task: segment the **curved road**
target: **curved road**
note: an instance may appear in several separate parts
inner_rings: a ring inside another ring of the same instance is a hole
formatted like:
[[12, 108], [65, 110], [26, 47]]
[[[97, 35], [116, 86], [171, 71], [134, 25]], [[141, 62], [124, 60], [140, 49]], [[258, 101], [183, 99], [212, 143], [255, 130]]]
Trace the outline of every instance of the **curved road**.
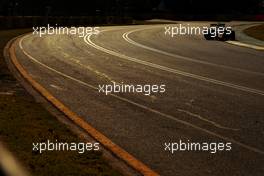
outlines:
[[[240, 47], [217, 41], [205, 41], [202, 36], [179, 36], [171, 37], [165, 34], [164, 25], [142, 26], [102, 27], [99, 35], [88, 36], [83, 39], [73, 35], [48, 35], [41, 37], [34, 35], [25, 35], [16, 47], [16, 54], [20, 62], [30, 75], [66, 105], [114, 142], [158, 173], [165, 176], [210, 175], [262, 175], [264, 171], [264, 59], [264, 52]], [[166, 84], [166, 93], [153, 93], [148, 96], [141, 93], [118, 93], [107, 95], [98, 91], [98, 86], [112, 84], [111, 81], [127, 84], [156, 85]], [[172, 154], [165, 148], [165, 144], [181, 141], [187, 142], [232, 143], [232, 150], [213, 153], [206, 151], [176, 151]]]

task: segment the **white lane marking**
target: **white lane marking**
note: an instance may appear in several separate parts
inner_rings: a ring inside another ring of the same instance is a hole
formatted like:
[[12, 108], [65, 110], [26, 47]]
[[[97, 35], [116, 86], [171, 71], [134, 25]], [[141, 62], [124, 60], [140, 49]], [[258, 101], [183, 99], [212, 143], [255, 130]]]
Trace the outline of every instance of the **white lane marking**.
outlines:
[[130, 38], [129, 37], [130, 34], [135, 32], [144, 30], [150, 28], [144, 28], [142, 29], [138, 29], [130, 31], [127, 32], [122, 35], [123, 39], [130, 43], [134, 45], [148, 50], [153, 51], [157, 53], [165, 55], [179, 59], [185, 60], [188, 61], [202, 64], [206, 65], [215, 66], [213, 67], [218, 67], [226, 69], [238, 71], [246, 73], [253, 74], [257, 75], [264, 76], [264, 73], [256, 72], [243, 69], [231, 67], [229, 66], [219, 64], [215, 64], [210, 62], [205, 61], [201, 61], [201, 60], [184, 56], [167, 52], [165, 51], [154, 48], [141, 44], [137, 42], [136, 42]]
[[111, 82], [114, 82], [119, 83], [116, 81], [108, 75], [107, 74], [100, 71], [96, 69], [89, 65], [82, 64], [80, 60], [76, 59], [75, 59], [69, 55], [67, 55], [69, 54], [65, 55], [65, 51], [63, 54], [64, 58], [66, 58], [71, 61], [71, 62], [76, 64], [84, 68], [85, 69], [90, 71], [94, 73], [100, 77], [105, 79]]
[[50, 88], [51, 87], [60, 91], [62, 91], [66, 89], [62, 88], [59, 86], [52, 84], [50, 84]]
[[88, 38], [84, 38], [84, 40], [88, 45], [93, 47], [99, 50], [114, 56], [116, 56], [120, 58], [144, 65], [161, 70], [172, 73], [196, 79], [203, 81], [232, 88], [246, 92], [252, 93], [264, 96], [264, 91], [259, 90], [230, 83], [202, 76], [186, 72], [174, 69], [156, 64], [142, 60], [122, 54], [119, 53], [111, 50], [109, 50], [93, 43], [90, 38], [92, 36], [90, 35], [86, 37]]
[[264, 51], [264, 47], [253, 45], [244, 43], [237, 41], [227, 41], [225, 42], [231, 44], [235, 45], [249, 48], [259, 50]]
[[6, 92], [0, 92], [0, 95], [13, 95], [14, 93], [14, 91], [10, 91]]
[[218, 128], [228, 130], [238, 131], [239, 129], [230, 128], [225, 126], [222, 126], [222, 125], [215, 122], [211, 120], [208, 120], [208, 119], [197, 114], [195, 114], [191, 112], [184, 110], [180, 109], [176, 109], [180, 112], [182, 112], [191, 116], [199, 119], [206, 122], [211, 124]]
[[[114, 94], [109, 94], [107, 95], [112, 96], [120, 100], [133, 105], [135, 106], [159, 115], [163, 117], [177, 122], [186, 126], [192, 127], [193, 128], [199, 131], [201, 131], [215, 137], [222, 139], [226, 141], [229, 141], [241, 147], [256, 153], [260, 154], [264, 155], [264, 151], [263, 151], [259, 149], [240, 142], [235, 140], [231, 138], [226, 137], [211, 131], [195, 125], [186, 121], [182, 120], [179, 119], [171, 115], [166, 114], [156, 110], [127, 99]], [[51, 71], [52, 71], [62, 76], [78, 83], [82, 85], [98, 91], [98, 88], [94, 86], [84, 82], [80, 80], [70, 76], [55, 69], [50, 67], [39, 61], [35, 58], [29, 54], [25, 51], [22, 45], [22, 41], [28, 36], [25, 36], [19, 40], [19, 46], [23, 53], [30, 59], [36, 63]]]

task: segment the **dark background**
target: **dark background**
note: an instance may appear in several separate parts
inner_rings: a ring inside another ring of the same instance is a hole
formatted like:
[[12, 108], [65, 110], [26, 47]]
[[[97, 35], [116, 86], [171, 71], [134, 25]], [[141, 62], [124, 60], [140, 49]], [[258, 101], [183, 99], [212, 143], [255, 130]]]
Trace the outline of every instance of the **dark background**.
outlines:
[[211, 16], [211, 17], [224, 15], [228, 16], [255, 15], [263, 15], [263, 8], [264, 0], [243, 0], [239, 1], [229, 0], [210, 0], [212, 1], [204, 0], [75, 0], [71, 1], [67, 0], [45, 0], [41, 1], [27, 0], [0, 0], [0, 16], [73, 16], [93, 16], [97, 15], [108, 16], [127, 16], [140, 19], [145, 19], [149, 18], [162, 17], [175, 18], [180, 17], [195, 18], [201, 16]]

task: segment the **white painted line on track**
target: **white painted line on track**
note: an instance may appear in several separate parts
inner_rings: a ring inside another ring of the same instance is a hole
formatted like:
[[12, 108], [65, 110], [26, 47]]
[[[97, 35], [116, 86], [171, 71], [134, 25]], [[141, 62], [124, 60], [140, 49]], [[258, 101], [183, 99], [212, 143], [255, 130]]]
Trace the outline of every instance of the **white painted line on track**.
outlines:
[[133, 57], [127, 56], [111, 50], [107, 49], [95, 44], [95, 43], [91, 41], [91, 36], [93, 35], [88, 35], [88, 36], [84, 38], [84, 40], [88, 45], [93, 47], [101, 51], [120, 58], [123, 59], [127, 60], [140, 64], [154, 68], [168, 72], [184, 76], [211, 83], [227, 87], [236, 89], [242, 91], [250, 93], [252, 93], [264, 96], [264, 91], [259, 90], [251, 88], [238, 85], [231, 83], [218, 80], [190, 73], [175, 69], [163, 66], [153, 63], [138, 59]]
[[217, 124], [219, 123], [213, 121], [201, 116], [201, 115], [196, 114], [182, 109], [177, 109], [177, 111], [182, 112], [196, 118], [208, 123], [209, 123], [218, 128], [228, 130], [238, 131], [239, 129], [232, 128], [224, 126], [220, 124]]
[[244, 47], [245, 47], [257, 50], [264, 51], [264, 47], [253, 45], [241, 42], [237, 41], [226, 41], [226, 43], [227, 43], [239, 46]]
[[[191, 127], [197, 130], [221, 139], [227, 141], [231, 142], [243, 148], [256, 153], [264, 155], [264, 151], [263, 151], [259, 149], [240, 142], [233, 139], [216, 133], [188, 122], [177, 118], [173, 116], [148, 107], [127, 99], [114, 94], [109, 94], [109, 95], [127, 103], [151, 112], [155, 114], [159, 115], [167, 119], [169, 119], [181, 124]], [[29, 59], [45, 68], [62, 76], [78, 83], [82, 85], [92, 89], [98, 91], [98, 88], [73, 77], [68, 75], [53, 68], [52, 68], [38, 60], [25, 51], [22, 45], [23, 40], [28, 36], [25, 36], [19, 40], [19, 46], [22, 51]]]

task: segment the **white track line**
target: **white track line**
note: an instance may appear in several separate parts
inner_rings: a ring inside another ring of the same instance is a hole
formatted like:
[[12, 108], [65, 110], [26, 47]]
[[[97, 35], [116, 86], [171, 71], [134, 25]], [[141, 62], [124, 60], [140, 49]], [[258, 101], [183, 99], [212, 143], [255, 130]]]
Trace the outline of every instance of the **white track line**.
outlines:
[[97, 45], [91, 41], [91, 36], [93, 35], [89, 35], [83, 39], [89, 45], [99, 50], [114, 56], [116, 56], [120, 58], [144, 65], [161, 70], [172, 73], [196, 79], [223, 86], [232, 88], [246, 92], [252, 93], [264, 96], [264, 91], [259, 90], [242, 86], [231, 83], [226, 82], [198, 75], [182, 71], [167, 67], [156, 64], [138, 59], [133, 57], [128, 56], [119, 53], [102, 47], [98, 45]]
[[185, 60], [188, 61], [202, 64], [206, 65], [215, 66], [213, 67], [218, 67], [231, 70], [238, 71], [246, 73], [253, 74], [257, 75], [264, 76], [264, 73], [256, 72], [243, 69], [231, 67], [229, 66], [219, 64], [215, 64], [210, 62], [205, 61], [201, 61], [201, 60], [184, 56], [167, 52], [165, 51], [154, 48], [141, 44], [137, 42], [136, 42], [130, 38], [129, 39], [129, 35], [135, 32], [142, 31], [151, 28], [145, 28], [141, 29], [138, 29], [130, 31], [127, 32], [122, 35], [123, 39], [131, 44], [132, 44], [141, 48], [143, 48], [157, 53], [165, 55], [179, 59]]
[[227, 43], [239, 46], [244, 47], [245, 47], [257, 50], [264, 51], [264, 47], [260, 46], [254, 45], [249, 44], [237, 41], [226, 41], [226, 43]]
[[[256, 153], [264, 155], [264, 151], [261, 150], [251, 146], [242, 143], [231, 138], [226, 137], [211, 131], [195, 125], [186, 121], [177, 118], [171, 115], [166, 114], [156, 110], [127, 99], [114, 94], [109, 94], [109, 95], [127, 103], [131, 104], [135, 106], [151, 112], [155, 114], [159, 115], [163, 117], [177, 122], [186, 126], [192, 127], [193, 128], [197, 130], [224, 140], [227, 141], [231, 142], [241, 147]], [[35, 58], [25, 51], [22, 45], [22, 41], [28, 36], [25, 36], [19, 40], [19, 46], [23, 53], [30, 59], [34, 62], [49, 70], [54, 72], [62, 76], [78, 83], [82, 85], [98, 91], [98, 88], [94, 86], [84, 82], [80, 80], [70, 76], [55, 69], [50, 67], [39, 61]]]
[[182, 109], [177, 109], [177, 111], [184, 113], [191, 116], [192, 117], [194, 117], [203, 121], [209, 123], [218, 128], [228, 130], [238, 131], [239, 129], [232, 128], [224, 126], [218, 123], [213, 121], [201, 116], [201, 115], [196, 114]]

